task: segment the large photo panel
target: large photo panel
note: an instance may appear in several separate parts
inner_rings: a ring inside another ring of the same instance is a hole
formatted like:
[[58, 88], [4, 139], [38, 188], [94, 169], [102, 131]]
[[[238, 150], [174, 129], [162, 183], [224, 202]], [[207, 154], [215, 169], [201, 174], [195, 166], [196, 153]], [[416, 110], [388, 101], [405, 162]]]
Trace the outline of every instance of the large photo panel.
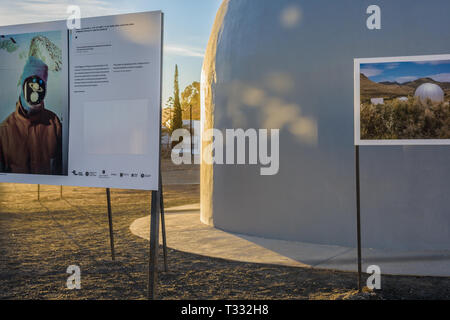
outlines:
[[81, 28], [68, 31], [66, 21], [0, 27], [0, 122], [0, 182], [4, 182], [154, 190], [158, 189], [159, 174], [162, 43], [163, 15], [160, 11], [81, 19]]
[[53, 30], [51, 31], [38, 31], [27, 33], [14, 33], [0, 32], [0, 173], [5, 174], [50, 175], [67, 175], [68, 147], [68, 124], [67, 35], [67, 30]]
[[450, 55], [428, 55], [425, 56], [355, 59], [355, 136], [357, 145], [445, 145], [450, 144]]

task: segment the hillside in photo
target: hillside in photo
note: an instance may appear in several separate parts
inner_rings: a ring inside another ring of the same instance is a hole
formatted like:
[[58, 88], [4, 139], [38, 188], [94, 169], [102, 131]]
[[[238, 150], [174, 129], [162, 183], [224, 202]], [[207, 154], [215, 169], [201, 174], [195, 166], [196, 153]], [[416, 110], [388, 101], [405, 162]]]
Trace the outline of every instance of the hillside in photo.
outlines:
[[446, 102], [450, 100], [450, 82], [439, 82], [429, 78], [422, 78], [412, 81], [403, 83], [383, 81], [378, 83], [371, 80], [363, 74], [361, 72], [360, 77], [361, 103], [369, 103], [371, 98], [384, 98], [385, 100], [389, 100], [401, 97], [413, 96], [417, 88], [424, 83], [430, 83], [438, 85], [444, 90]]
[[[392, 82], [374, 82], [361, 73], [360, 82], [361, 103], [360, 108], [360, 129], [362, 140], [415, 140], [438, 139], [450, 139], [450, 82], [439, 82], [427, 77], [404, 83]], [[429, 98], [421, 99], [417, 95], [418, 88], [425, 84], [437, 85], [444, 93], [444, 101], [433, 101]]]

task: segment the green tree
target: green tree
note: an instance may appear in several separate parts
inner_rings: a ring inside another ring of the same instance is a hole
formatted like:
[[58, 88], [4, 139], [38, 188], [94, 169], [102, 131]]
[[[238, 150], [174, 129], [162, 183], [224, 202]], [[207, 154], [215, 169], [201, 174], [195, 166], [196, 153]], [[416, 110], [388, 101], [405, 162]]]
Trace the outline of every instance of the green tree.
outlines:
[[192, 120], [200, 120], [200, 82], [194, 81], [193, 83], [186, 87], [184, 91], [181, 94], [181, 101], [183, 113], [183, 119], [187, 120], [190, 119], [191, 113], [192, 110]]
[[179, 76], [178, 67], [176, 64], [175, 68], [174, 87], [174, 96], [173, 107], [172, 120], [171, 131], [173, 131], [182, 128], [183, 124], [182, 119], [182, 109], [180, 100], [179, 79], [178, 81]]
[[166, 102], [165, 107], [162, 111], [162, 125], [166, 127], [170, 132], [172, 128], [172, 118], [174, 101], [173, 97], [169, 97]]

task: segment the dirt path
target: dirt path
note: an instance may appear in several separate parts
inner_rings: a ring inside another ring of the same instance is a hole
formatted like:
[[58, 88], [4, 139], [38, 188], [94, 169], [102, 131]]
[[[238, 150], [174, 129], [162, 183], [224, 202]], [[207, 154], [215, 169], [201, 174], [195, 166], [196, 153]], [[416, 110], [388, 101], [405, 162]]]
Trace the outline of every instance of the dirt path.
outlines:
[[[59, 200], [59, 187], [42, 186], [41, 202], [36, 200], [37, 186], [0, 184], [0, 299], [146, 299], [147, 267], [149, 252], [148, 242], [131, 234], [129, 227], [134, 220], [149, 214], [149, 192], [112, 190], [113, 214], [118, 262], [110, 262], [109, 242], [104, 189], [76, 188], [64, 188], [64, 200]], [[406, 298], [421, 299], [450, 299], [450, 278], [393, 277], [383, 277], [383, 290], [375, 294], [357, 295], [354, 289], [356, 277], [355, 273], [335, 272], [234, 262], [169, 250], [169, 273], [161, 273], [159, 280], [161, 298], [166, 299], [398, 299]], [[166, 205], [171, 206], [196, 203], [199, 197], [199, 185], [172, 185], [165, 188]], [[73, 263], [81, 267], [82, 290], [70, 291], [66, 289], [67, 267]]]

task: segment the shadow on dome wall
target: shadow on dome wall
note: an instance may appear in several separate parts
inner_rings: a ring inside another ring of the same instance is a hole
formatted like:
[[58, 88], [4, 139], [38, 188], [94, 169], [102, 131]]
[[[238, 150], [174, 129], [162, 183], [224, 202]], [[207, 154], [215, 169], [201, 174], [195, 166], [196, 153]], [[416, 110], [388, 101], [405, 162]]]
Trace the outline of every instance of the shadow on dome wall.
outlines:
[[217, 112], [227, 112], [222, 116], [232, 123], [234, 128], [241, 128], [261, 127], [265, 129], [286, 129], [299, 143], [311, 146], [317, 145], [318, 141], [318, 124], [316, 118], [313, 116], [305, 114], [300, 105], [293, 100], [285, 97], [294, 90], [295, 82], [288, 73], [268, 73], [259, 83], [245, 82], [237, 80], [227, 84], [224, 90], [229, 98], [225, 109], [217, 110]]

